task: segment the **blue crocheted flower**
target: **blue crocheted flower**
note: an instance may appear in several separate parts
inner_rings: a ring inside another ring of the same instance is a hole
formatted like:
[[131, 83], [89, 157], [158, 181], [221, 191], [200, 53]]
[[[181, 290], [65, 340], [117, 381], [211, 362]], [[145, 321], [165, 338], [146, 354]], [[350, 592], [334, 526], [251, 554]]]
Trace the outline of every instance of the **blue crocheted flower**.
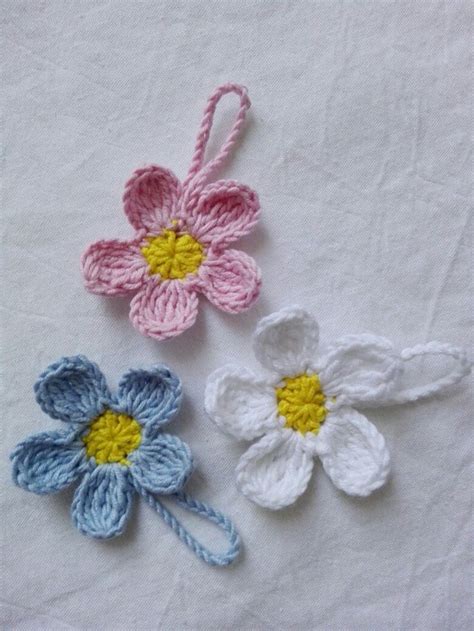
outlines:
[[[56, 493], [81, 478], [75, 493], [72, 508], [73, 521], [80, 531], [91, 537], [105, 539], [122, 534], [131, 511], [132, 498], [135, 492], [141, 495], [150, 506], [194, 553], [208, 564], [223, 566], [230, 564], [239, 554], [240, 538], [232, 522], [224, 515], [210, 506], [191, 497], [182, 490], [193, 468], [191, 453], [187, 445], [177, 437], [163, 432], [162, 428], [177, 412], [181, 404], [182, 390], [180, 379], [163, 364], [148, 370], [131, 370], [123, 376], [116, 395], [112, 395], [99, 368], [82, 355], [61, 359], [46, 370], [35, 385], [36, 400], [46, 414], [65, 423], [65, 430], [44, 432], [30, 437], [18, 445], [11, 455], [14, 482], [22, 488], [39, 494]], [[229, 543], [227, 550], [221, 553], [212, 552], [196, 540], [156, 496], [163, 494], [173, 499], [179, 506], [212, 522], [222, 529]]]
[[172, 494], [182, 489], [192, 470], [192, 458], [188, 446], [179, 438], [161, 431], [179, 409], [182, 397], [181, 381], [167, 367], [160, 365], [149, 371], [131, 370], [125, 374], [119, 385], [117, 396], [112, 395], [99, 368], [85, 357], [78, 356], [61, 359], [46, 370], [35, 385], [36, 398], [43, 411], [53, 418], [65, 422], [65, 429], [41, 433], [30, 437], [18, 445], [11, 456], [13, 463], [13, 479], [20, 487], [39, 494], [52, 493], [62, 490], [78, 479], [82, 479], [75, 493], [72, 508], [73, 521], [80, 531], [87, 535], [98, 538], [108, 538], [121, 534], [130, 515], [133, 491], [140, 493]]

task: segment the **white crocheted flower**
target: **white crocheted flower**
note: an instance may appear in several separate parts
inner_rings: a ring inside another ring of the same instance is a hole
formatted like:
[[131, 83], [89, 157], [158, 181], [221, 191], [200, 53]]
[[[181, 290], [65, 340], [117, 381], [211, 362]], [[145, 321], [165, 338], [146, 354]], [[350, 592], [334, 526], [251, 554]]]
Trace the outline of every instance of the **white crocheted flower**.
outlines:
[[[268, 376], [257, 377], [245, 368], [227, 366], [217, 370], [208, 379], [205, 398], [206, 411], [220, 428], [238, 439], [250, 440], [261, 437], [241, 458], [236, 469], [238, 487], [251, 501], [271, 509], [279, 509], [293, 503], [306, 489], [312, 472], [314, 456], [319, 457], [326, 472], [336, 486], [350, 495], [366, 496], [384, 484], [389, 473], [390, 457], [383, 437], [368, 419], [353, 408], [359, 406], [366, 407], [420, 399], [460, 380], [470, 369], [462, 351], [435, 342], [397, 353], [388, 339], [368, 334], [346, 336], [333, 343], [322, 357], [316, 356], [320, 328], [314, 318], [300, 307], [288, 307], [261, 320], [254, 335], [254, 349], [257, 359], [269, 372]], [[459, 367], [451, 374], [430, 386], [395, 392], [404, 362], [415, 356], [429, 353], [449, 355], [459, 360]]]

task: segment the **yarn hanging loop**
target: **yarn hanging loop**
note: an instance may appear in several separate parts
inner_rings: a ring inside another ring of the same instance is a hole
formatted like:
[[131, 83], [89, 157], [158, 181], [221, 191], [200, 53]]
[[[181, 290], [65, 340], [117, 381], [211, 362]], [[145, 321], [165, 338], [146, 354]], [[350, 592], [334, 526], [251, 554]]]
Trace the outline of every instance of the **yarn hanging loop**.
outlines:
[[383, 402], [384, 405], [393, 405], [419, 401], [444, 392], [448, 389], [462, 380], [471, 371], [471, 364], [464, 350], [449, 344], [433, 341], [425, 344], [421, 344], [402, 350], [400, 354], [401, 361], [407, 363], [418, 357], [439, 355], [453, 358], [456, 363], [450, 372], [427, 384], [411, 388], [403, 389], [388, 396]]
[[[194, 153], [189, 171], [183, 184], [183, 188], [186, 192], [185, 196], [191, 198], [198, 195], [212, 174], [220, 168], [232, 150], [243, 127], [247, 111], [250, 107], [251, 103], [247, 92], [247, 88], [239, 84], [227, 83], [216, 88], [209, 98], [203, 116], [197, 138]], [[239, 108], [230, 132], [216, 156], [205, 165], [204, 161], [205, 152], [209, 139], [217, 106], [222, 97], [233, 92], [240, 97]]]
[[156, 496], [143, 488], [139, 488], [139, 492], [146, 501], [163, 519], [168, 526], [173, 530], [180, 540], [194, 552], [198, 558], [213, 566], [227, 566], [238, 556], [240, 549], [240, 538], [232, 522], [224, 515], [210, 506], [193, 498], [182, 491], [170, 495], [176, 502], [178, 506], [209, 520], [223, 530], [229, 543], [227, 551], [220, 553], [213, 553], [200, 543], [187, 530], [180, 522], [159, 500]]

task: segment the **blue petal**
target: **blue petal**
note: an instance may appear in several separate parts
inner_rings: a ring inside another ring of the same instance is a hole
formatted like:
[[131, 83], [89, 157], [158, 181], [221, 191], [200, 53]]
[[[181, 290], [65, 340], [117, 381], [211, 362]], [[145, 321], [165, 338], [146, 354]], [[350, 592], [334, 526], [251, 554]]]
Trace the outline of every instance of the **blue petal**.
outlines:
[[132, 488], [130, 484], [127, 469], [120, 465], [108, 464], [97, 467], [85, 475], [80, 485], [75, 492], [72, 508], [72, 517], [75, 525], [83, 533], [94, 538], [107, 539], [121, 534], [125, 527], [130, 513], [132, 502]]
[[83, 445], [78, 441], [76, 432], [68, 432], [52, 431], [34, 435], [17, 445], [10, 457], [13, 463], [13, 480], [19, 486], [25, 489], [39, 494], [54, 493], [68, 486], [82, 473], [88, 468], [84, 455]]
[[174, 493], [183, 487], [191, 473], [193, 468], [192, 456], [188, 446], [178, 437], [167, 434], [160, 433], [140, 446], [134, 453], [129, 456], [131, 463], [130, 471], [132, 475], [134, 484], [138, 487], [142, 487], [153, 493], [162, 494]]
[[72, 423], [84, 423], [101, 414], [108, 405], [111, 398], [105, 379], [98, 367], [83, 356], [75, 356], [71, 357], [65, 357], [49, 367], [40, 377], [35, 386], [36, 399], [44, 412], [53, 418]]
[[156, 428], [171, 420], [179, 409], [182, 398], [182, 388], [180, 378], [164, 365], [158, 365], [150, 370], [131, 370], [124, 375], [119, 385], [118, 398], [120, 409], [144, 424], [151, 425]]

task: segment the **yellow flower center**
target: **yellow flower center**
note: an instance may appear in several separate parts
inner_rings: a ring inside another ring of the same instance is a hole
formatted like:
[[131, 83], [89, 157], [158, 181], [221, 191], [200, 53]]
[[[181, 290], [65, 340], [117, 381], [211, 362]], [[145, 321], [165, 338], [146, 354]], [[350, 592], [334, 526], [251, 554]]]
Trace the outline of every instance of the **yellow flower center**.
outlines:
[[178, 234], [175, 230], [167, 229], [157, 236], [151, 236], [146, 238], [147, 244], [141, 247], [141, 251], [149, 266], [151, 274], [159, 274], [162, 279], [183, 279], [189, 274], [195, 273], [205, 258], [203, 246], [188, 233]]
[[141, 441], [141, 428], [137, 421], [131, 417], [127, 415], [115, 412], [111, 410], [107, 410], [91, 423], [88, 433], [82, 439], [85, 445], [88, 458], [94, 457], [98, 465], [109, 463], [120, 463], [124, 465], [130, 465], [127, 456], [139, 446]]
[[285, 427], [298, 431], [302, 433], [312, 432], [316, 434], [319, 432], [321, 424], [324, 422], [327, 412], [325, 405], [326, 398], [322, 390], [319, 378], [317, 374], [303, 374], [292, 377], [286, 377], [282, 380], [284, 385], [276, 389], [276, 395], [279, 415], [285, 417]]

